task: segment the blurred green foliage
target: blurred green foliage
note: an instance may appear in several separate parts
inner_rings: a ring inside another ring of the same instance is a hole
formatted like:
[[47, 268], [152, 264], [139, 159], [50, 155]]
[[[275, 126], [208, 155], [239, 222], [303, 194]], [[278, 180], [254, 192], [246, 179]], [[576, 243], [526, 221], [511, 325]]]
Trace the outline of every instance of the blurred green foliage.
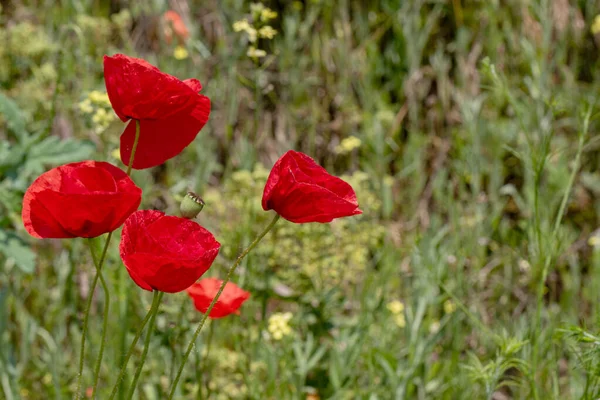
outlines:
[[[278, 14], [268, 24], [277, 34], [253, 38], [246, 27], [236, 33], [235, 22], [260, 18], [257, 7], [243, 1], [119, 2], [4, 1], [0, 15], [0, 323], [0, 394], [8, 399], [67, 398], [72, 395], [83, 308], [94, 269], [81, 241], [37, 241], [25, 235], [19, 216], [23, 192], [39, 173], [62, 163], [93, 157], [120, 165], [117, 151], [123, 126], [111, 113], [105, 98], [101, 56], [117, 52], [142, 57], [174, 76], [200, 79], [212, 103], [211, 119], [195, 141], [178, 157], [155, 169], [135, 172], [133, 177], [144, 190], [143, 206], [177, 214], [178, 201], [190, 189], [200, 194], [207, 204], [198, 219], [224, 246], [210, 274], [222, 278], [228, 265], [272, 218], [259, 205], [263, 186], [273, 161], [290, 147], [308, 153], [331, 172], [345, 177], [355, 187], [363, 215], [326, 224], [296, 225], [284, 220], [242, 264], [234, 281], [253, 294], [238, 316], [211, 322], [185, 370], [178, 398], [345, 399], [432, 398], [596, 399], [600, 393], [597, 338], [600, 327], [599, 150], [597, 113], [599, 33], [592, 30], [600, 9], [597, 2], [557, 0], [465, 2], [460, 0], [268, 1], [263, 4]], [[185, 294], [165, 296], [138, 396], [142, 399], [163, 399], [198, 317]], [[114, 374], [151, 300], [131, 282], [112, 244], [106, 269], [113, 300], [107, 353], [101, 375], [100, 399], [113, 384]], [[92, 366], [100, 338], [102, 291], [96, 293], [86, 365]], [[190, 33], [188, 38], [177, 37], [162, 16], [171, 7], [180, 14]], [[85, 369], [84, 382], [91, 382], [91, 370]]]

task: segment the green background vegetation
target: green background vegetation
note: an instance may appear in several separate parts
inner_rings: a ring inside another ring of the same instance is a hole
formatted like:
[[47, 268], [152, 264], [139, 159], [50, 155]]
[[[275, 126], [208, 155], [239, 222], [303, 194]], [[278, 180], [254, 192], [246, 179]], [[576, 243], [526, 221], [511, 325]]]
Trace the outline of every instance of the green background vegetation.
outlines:
[[[134, 172], [133, 179], [145, 190], [142, 206], [177, 215], [179, 199], [188, 189], [199, 193], [207, 203], [198, 220], [224, 245], [209, 275], [223, 278], [227, 267], [272, 217], [259, 206], [262, 189], [272, 163], [289, 148], [306, 152], [333, 173], [347, 178], [355, 187], [364, 214], [326, 224], [295, 225], [284, 220], [244, 262], [233, 281], [253, 294], [237, 316], [210, 322], [184, 371], [178, 398], [249, 399], [596, 399], [600, 394], [600, 235], [597, 231], [600, 189], [598, 125], [598, 51], [600, 36], [591, 32], [600, 4], [591, 0], [393, 1], [272, 1], [265, 3], [279, 14], [270, 24], [279, 33], [271, 40], [259, 39], [266, 57], [248, 58], [248, 35], [233, 30], [233, 23], [251, 15], [250, 3], [237, 0], [211, 1], [25, 1], [1, 1], [0, 32], [0, 399], [57, 399], [73, 397], [83, 311], [94, 269], [83, 240], [34, 240], [25, 233], [20, 217], [22, 194], [39, 173], [63, 163], [90, 158], [121, 164], [115, 153], [123, 126], [103, 99], [102, 55], [120, 52], [144, 58], [175, 77], [200, 79], [214, 106], [209, 123], [181, 155], [154, 169]], [[185, 293], [164, 296], [138, 392], [139, 399], [163, 399], [199, 317]], [[105, 269], [113, 299], [99, 398], [111, 389], [123, 356], [152, 300], [128, 278], [113, 241]], [[185, 44], [188, 58], [174, 58], [177, 41], [165, 41], [162, 14], [171, 8], [183, 15], [191, 34]], [[103, 292], [98, 289], [93, 305], [84, 380], [89, 385], [100, 338]], [[129, 382], [142, 346], [130, 362]]]

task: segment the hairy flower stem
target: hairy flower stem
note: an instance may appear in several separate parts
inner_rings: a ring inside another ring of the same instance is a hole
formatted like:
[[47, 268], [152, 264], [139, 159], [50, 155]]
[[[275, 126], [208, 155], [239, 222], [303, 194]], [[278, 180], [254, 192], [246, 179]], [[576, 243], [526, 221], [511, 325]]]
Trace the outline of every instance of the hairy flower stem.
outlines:
[[246, 249], [242, 252], [231, 266], [216, 295], [212, 301], [200, 322], [190, 342], [184, 355], [174, 381], [171, 386], [171, 390], [168, 399], [171, 400], [174, 398], [175, 392], [183, 370], [188, 359], [195, 345], [197, 339], [212, 310], [222, 293], [226, 285], [231, 278], [234, 272], [244, 258], [267, 234], [273, 227], [280, 217], [278, 213], [270, 223]]
[[[96, 362], [94, 370], [94, 377], [92, 393], [92, 398], [95, 398], [98, 381], [106, 339], [110, 301], [110, 297], [108, 287], [104, 278], [100, 271], [102, 264], [98, 263], [94, 252], [92, 239], [88, 238], [88, 244], [97, 272], [97, 277], [99, 277], [105, 296], [105, 300], [104, 304], [102, 336], [99, 353]], [[107, 245], [106, 244], [101, 257], [101, 262], [103, 262], [105, 258], [107, 249]], [[109, 243], [107, 239], [107, 244]]]
[[151, 339], [154, 329], [156, 316], [157, 316], [160, 302], [164, 293], [165, 292], [156, 291], [155, 289], [154, 293], [152, 305], [149, 313], [151, 316], [148, 329], [146, 336], [144, 348], [141, 357], [140, 362], [137, 369], [130, 387], [129, 392], [127, 398], [130, 400], [132, 399], [135, 392], [136, 386], [142, 371], [143, 367], [149, 348]]
[[110, 396], [108, 400], [113, 400], [118, 391], [120, 383], [124, 377], [129, 360], [131, 357], [144, 329], [144, 328], [152, 316], [152, 307], [150, 309], [141, 323], [137, 333], [132, 342], [123, 362], [122, 366]]
[[[80, 349], [79, 367], [76, 390], [76, 399], [81, 399], [81, 383], [83, 371], [84, 357], [85, 343], [88, 325], [89, 315], [93, 298], [93, 294], [97, 285], [99, 278], [102, 280], [105, 293], [105, 313], [108, 309], [109, 294], [104, 279], [101, 275], [101, 271], [106, 255], [109, 244], [112, 236], [112, 232], [109, 232], [100, 259], [98, 263], [94, 262], [96, 273], [91, 286], [88, 296], [82, 330], [82, 335]], [[103, 350], [105, 335], [104, 330], [102, 339], [101, 348], [99, 355], [99, 359], [96, 364], [101, 363], [101, 359]], [[97, 382], [97, 375], [94, 380]]]
[[[78, 371], [75, 397], [77, 400], [81, 399], [81, 387], [83, 371], [85, 343], [88, 325], [89, 315], [93, 298], [93, 294], [100, 278], [102, 281], [103, 288], [105, 291], [105, 311], [103, 325], [103, 330], [102, 339], [99, 356], [96, 363], [94, 383], [94, 392], [97, 385], [99, 368], [101, 364], [103, 353], [105, 340], [107, 319], [109, 295], [106, 284], [101, 276], [101, 271], [112, 236], [113, 232], [109, 232], [99, 261], [96, 267], [96, 274], [93, 280], [89, 293], [84, 316], [80, 349], [79, 367]], [[140, 124], [139, 120], [135, 120], [136, 126], [136, 132], [133, 146], [127, 171], [127, 175], [130, 176], [135, 154], [139, 140], [140, 132]]]

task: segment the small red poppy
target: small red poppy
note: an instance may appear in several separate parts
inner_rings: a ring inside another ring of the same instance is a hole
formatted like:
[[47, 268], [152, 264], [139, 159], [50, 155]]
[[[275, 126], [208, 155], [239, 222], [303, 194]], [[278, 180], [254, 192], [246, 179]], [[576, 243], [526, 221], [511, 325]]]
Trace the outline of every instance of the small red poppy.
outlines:
[[[208, 119], [210, 112], [210, 99], [198, 93], [203, 87], [197, 79], [189, 79], [184, 81], [162, 72], [157, 68], [143, 60], [126, 56], [121, 54], [117, 54], [111, 57], [104, 55], [104, 76], [108, 95], [115, 112], [122, 121], [140, 120], [140, 136], [133, 165], [135, 169], [149, 168], [163, 163], [178, 154], [193, 141]], [[121, 160], [128, 165], [135, 137], [136, 127], [135, 121], [130, 121], [121, 137]]]
[[142, 191], [121, 169], [106, 162], [84, 161], [60, 166], [44, 173], [35, 180], [24, 194], [22, 216], [25, 228], [33, 236], [39, 238], [54, 238], [95, 237], [117, 229], [131, 213], [137, 209], [141, 201]]
[[174, 33], [181, 45], [188, 39], [190, 35], [189, 31], [182, 18], [178, 13], [172, 10], [168, 10], [163, 14], [164, 24], [165, 22], [164, 31], [166, 41], [170, 44], [172, 40], [173, 33]]
[[290, 150], [281, 157], [272, 168], [263, 192], [262, 205], [264, 210], [274, 210], [285, 219], [297, 223], [318, 222], [325, 223], [337, 218], [361, 214], [354, 191], [350, 185], [341, 179], [331, 175], [311, 158], [305, 154]]
[[120, 255], [131, 277], [139, 287], [149, 291], [156, 290], [172, 293], [179, 292], [189, 287], [209, 269], [218, 253], [220, 245], [211, 233], [193, 221], [175, 216], [167, 216], [163, 212], [152, 210], [141, 210], [132, 214], [125, 222], [121, 236], [120, 249]]
[[[233, 283], [229, 281], [225, 286], [224, 290], [211, 311], [209, 317], [214, 319], [224, 317], [234, 313], [240, 314], [238, 310], [245, 301], [250, 297], [250, 293], [243, 290]], [[205, 313], [213, 300], [222, 284], [221, 280], [214, 278], [205, 278], [195, 283], [186, 290], [188, 294], [194, 302], [195, 308], [200, 312]]]

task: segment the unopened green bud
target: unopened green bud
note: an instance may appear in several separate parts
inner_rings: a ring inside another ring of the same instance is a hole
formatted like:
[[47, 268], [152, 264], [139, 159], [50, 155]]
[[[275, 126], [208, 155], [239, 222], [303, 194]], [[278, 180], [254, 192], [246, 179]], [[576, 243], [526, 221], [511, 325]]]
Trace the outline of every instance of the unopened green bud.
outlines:
[[203, 200], [199, 196], [192, 192], [188, 192], [182, 201], [180, 205], [180, 211], [183, 218], [192, 219], [196, 217], [200, 213], [203, 208], [205, 204]]

